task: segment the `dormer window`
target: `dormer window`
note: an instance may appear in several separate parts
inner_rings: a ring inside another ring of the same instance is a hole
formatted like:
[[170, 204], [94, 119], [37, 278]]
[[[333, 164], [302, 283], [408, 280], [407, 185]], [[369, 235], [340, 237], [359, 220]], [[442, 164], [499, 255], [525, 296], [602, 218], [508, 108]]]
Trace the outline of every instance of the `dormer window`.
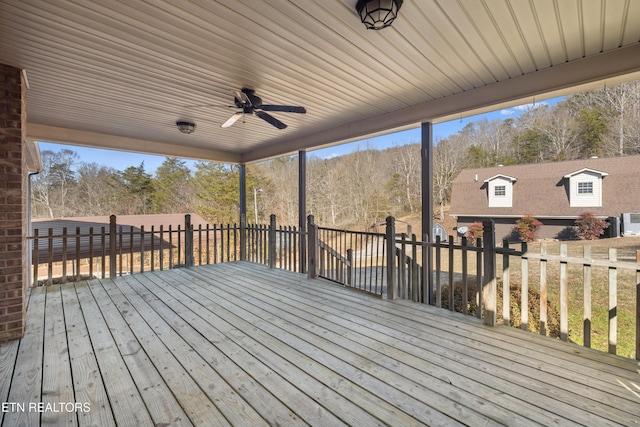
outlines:
[[512, 207], [513, 191], [513, 183], [516, 182], [516, 178], [500, 174], [498, 174], [484, 181], [487, 187], [488, 201], [489, 207]]
[[603, 179], [608, 173], [587, 168], [582, 169], [563, 176], [569, 180], [569, 191], [568, 193], [570, 198], [569, 202], [571, 207], [602, 207], [602, 186]]

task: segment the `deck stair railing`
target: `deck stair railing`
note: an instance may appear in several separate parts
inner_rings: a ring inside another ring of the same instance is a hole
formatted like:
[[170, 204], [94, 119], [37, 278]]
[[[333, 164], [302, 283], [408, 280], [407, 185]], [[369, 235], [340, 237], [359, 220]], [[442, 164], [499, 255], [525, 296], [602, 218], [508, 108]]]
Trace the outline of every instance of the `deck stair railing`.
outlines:
[[327, 279], [361, 291], [380, 296], [384, 293], [385, 281], [385, 235], [381, 233], [347, 230], [315, 226], [310, 223], [316, 233], [315, 238], [316, 243], [314, 253], [316, 257], [317, 275]]

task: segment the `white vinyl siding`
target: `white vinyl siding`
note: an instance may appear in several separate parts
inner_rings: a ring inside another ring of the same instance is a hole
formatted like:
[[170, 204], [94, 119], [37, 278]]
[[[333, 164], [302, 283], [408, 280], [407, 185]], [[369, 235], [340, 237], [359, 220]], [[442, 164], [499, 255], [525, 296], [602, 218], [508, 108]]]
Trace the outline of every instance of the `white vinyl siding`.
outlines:
[[596, 172], [590, 171], [584, 171], [570, 177], [570, 207], [602, 207], [602, 175]]
[[513, 187], [512, 180], [507, 177], [502, 176], [498, 176], [488, 182], [488, 193], [489, 197], [488, 199], [489, 207], [512, 207]]

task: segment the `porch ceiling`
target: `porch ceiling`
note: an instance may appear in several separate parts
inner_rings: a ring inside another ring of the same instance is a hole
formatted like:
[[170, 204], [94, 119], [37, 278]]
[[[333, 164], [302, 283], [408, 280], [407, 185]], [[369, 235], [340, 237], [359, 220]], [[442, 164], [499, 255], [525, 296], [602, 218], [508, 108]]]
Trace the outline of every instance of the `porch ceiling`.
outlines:
[[[247, 162], [414, 126], [427, 119], [436, 122], [502, 105], [536, 100], [585, 88], [638, 77], [640, 70], [640, 2], [632, 0], [528, 0], [437, 0], [405, 1], [395, 25], [380, 32], [365, 30], [354, 10], [356, 0], [290, 1], [283, 0], [155, 1], [142, 2], [86, 1], [0, 0], [0, 63], [26, 69], [30, 87], [27, 93], [28, 137], [32, 139], [228, 162]], [[236, 110], [226, 107], [233, 103], [232, 89], [254, 88], [267, 104], [305, 105], [307, 115], [276, 113], [272, 114], [290, 126], [282, 131], [251, 115], [224, 130], [219, 126]], [[190, 136], [177, 132], [176, 120], [194, 121], [198, 128]]]

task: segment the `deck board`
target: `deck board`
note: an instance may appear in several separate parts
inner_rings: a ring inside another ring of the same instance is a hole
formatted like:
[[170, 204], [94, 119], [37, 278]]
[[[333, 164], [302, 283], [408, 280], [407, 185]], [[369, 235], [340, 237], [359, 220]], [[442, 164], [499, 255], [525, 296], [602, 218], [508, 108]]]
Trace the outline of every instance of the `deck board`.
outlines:
[[31, 291], [28, 307], [28, 311], [31, 315], [27, 316], [25, 337], [20, 341], [7, 402], [22, 404], [25, 410], [11, 411], [3, 414], [3, 425], [38, 425], [40, 421], [40, 412], [29, 410], [29, 404], [41, 402], [42, 372], [42, 363], [43, 357], [46, 290], [45, 288], [36, 288]]
[[[76, 291], [76, 287], [87, 286], [83, 281], [75, 284], [70, 283], [59, 286], [62, 293], [63, 307], [69, 354], [73, 376], [73, 383], [75, 398], [75, 402], [86, 403], [90, 411], [77, 411], [79, 425], [115, 426], [115, 420], [102, 378], [99, 365], [94, 352], [85, 320]], [[52, 290], [59, 287], [51, 286]]]
[[[377, 333], [392, 337], [400, 335], [400, 331], [407, 337], [413, 337], [419, 340], [396, 340], [393, 347], [410, 349], [415, 345], [422, 349], [418, 357], [427, 358], [432, 365], [437, 365], [439, 360], [448, 360], [448, 364], [460, 364], [458, 369], [474, 380], [517, 398], [519, 407], [523, 402], [520, 396], [534, 392], [535, 401], [543, 405], [545, 414], [553, 413], [566, 414], [567, 405], [578, 406], [585, 410], [562, 420], [563, 425], [576, 421], [588, 424], [606, 425], [608, 421], [591, 413], [591, 409], [598, 409], [618, 422], [624, 423], [637, 408], [637, 402], [621, 399], [610, 400], [616, 396], [602, 396], [600, 389], [615, 391], [621, 396], [630, 394], [621, 388], [619, 384], [610, 384], [599, 382], [592, 377], [599, 375], [597, 371], [586, 368], [581, 364], [572, 364], [568, 369], [582, 369], [582, 375], [573, 374], [568, 381], [560, 381], [562, 372], [545, 373], [541, 368], [546, 365], [535, 359], [542, 356], [546, 361], [546, 347], [543, 353], [532, 351], [515, 358], [504, 358], [513, 354], [512, 350], [505, 354], [500, 352], [489, 355], [484, 354], [487, 342], [493, 340], [494, 345], [501, 343], [501, 335], [496, 336], [495, 331], [478, 330], [478, 325], [468, 324], [465, 317], [460, 325], [460, 316], [449, 321], [451, 328], [441, 329], [432, 323], [420, 321], [418, 317], [411, 318], [412, 312], [417, 316], [424, 316], [421, 310], [413, 311], [415, 304], [394, 301], [391, 313], [384, 310], [389, 304], [379, 303], [366, 310], [363, 304], [351, 305], [343, 295], [329, 296], [322, 291], [322, 299], [316, 299], [317, 302], [331, 300], [332, 304], [327, 310], [340, 316], [344, 324], [361, 323], [366, 329], [359, 329], [356, 335], [367, 335], [366, 327], [373, 327]], [[375, 317], [389, 320], [382, 325], [361, 320]], [[465, 328], [464, 323], [469, 334], [451, 334], [451, 330]], [[416, 323], [431, 326], [426, 333], [416, 328]], [[305, 294], [300, 296], [300, 301], [313, 300], [305, 288]], [[471, 335], [482, 331], [485, 339], [479, 340]], [[397, 304], [406, 304], [407, 312], [398, 309]], [[434, 321], [442, 322], [442, 316], [431, 316]], [[630, 374], [625, 369], [616, 374]], [[530, 367], [532, 362], [538, 364], [536, 369]], [[436, 357], [430, 357], [427, 352], [434, 352]], [[389, 322], [397, 324], [395, 328], [390, 327]], [[481, 388], [476, 386], [469, 389], [475, 391]], [[572, 350], [580, 351], [580, 347], [574, 346]], [[527, 333], [526, 338], [534, 338]], [[287, 289], [292, 294], [294, 289]], [[582, 381], [582, 386], [576, 389]]]
[[638, 362], [506, 327], [485, 327], [477, 319], [406, 301], [388, 301], [358, 293], [326, 281], [243, 262], [237, 262], [96, 280], [33, 289], [29, 299], [26, 334], [22, 340], [0, 344], [0, 391], [5, 402], [88, 402], [91, 412], [4, 411], [1, 425], [138, 425], [329, 426], [352, 425], [458, 425], [487, 426], [570, 425], [599, 426], [638, 425], [640, 421], [640, 375]]
[[[519, 399], [510, 399], [504, 395], [504, 390], [498, 391], [482, 384], [476, 383], [455, 372], [438, 366], [442, 359], [438, 355], [432, 356], [415, 346], [407, 345], [392, 337], [398, 333], [386, 334], [382, 331], [369, 328], [357, 324], [350, 319], [346, 323], [331, 316], [331, 312], [335, 309], [328, 308], [322, 311], [315, 309], [313, 299], [305, 301], [306, 297], [301, 295], [300, 302], [296, 302], [291, 290], [287, 290], [291, 299], [287, 301], [288, 311], [296, 312], [300, 319], [307, 319], [301, 325], [311, 332], [318, 326], [323, 326], [323, 345], [331, 347], [334, 343], [355, 353], [355, 355], [339, 350], [343, 358], [351, 359], [354, 366], [367, 367], [374, 363], [389, 370], [382, 373], [387, 381], [411, 394], [420, 391], [429, 395], [424, 400], [442, 409], [448, 407], [466, 422], [480, 423], [485, 417], [479, 415], [473, 416], [473, 407], [482, 406], [495, 419], [506, 425], [527, 425], [531, 421], [522, 415], [533, 415], [527, 406]], [[250, 288], [252, 296], [262, 295], [265, 300], [272, 299], [268, 290], [256, 286]], [[512, 412], [507, 411], [487, 400], [486, 396], [500, 394], [503, 406], [510, 408]], [[271, 307], [273, 314], [296, 323], [294, 318], [280, 312], [283, 307], [279, 304]], [[548, 423], [559, 422], [557, 418], [541, 416], [539, 421]], [[346, 312], [356, 311], [358, 307], [352, 306]], [[477, 396], [466, 390], [473, 388]], [[341, 326], [349, 323], [349, 327]], [[394, 342], [395, 346], [388, 343]]]
[[[48, 350], [43, 353], [42, 395], [42, 402], [46, 405], [56, 405], [62, 402], [74, 402], [74, 398], [71, 368], [68, 349], [66, 329], [64, 321], [64, 313], [62, 307], [62, 297], [60, 287], [46, 289], [46, 300], [44, 346]], [[44, 413], [41, 418], [42, 424], [61, 426], [77, 426], [77, 411], [53, 411]]]
[[95, 300], [88, 284], [84, 286], [76, 286], [76, 293], [86, 321], [85, 321], [111, 406], [116, 422], [119, 426], [129, 426], [152, 425], [152, 419], [146, 407], [138, 389], [129, 371], [110, 329], [116, 325], [109, 325], [99, 308], [106, 302]]

